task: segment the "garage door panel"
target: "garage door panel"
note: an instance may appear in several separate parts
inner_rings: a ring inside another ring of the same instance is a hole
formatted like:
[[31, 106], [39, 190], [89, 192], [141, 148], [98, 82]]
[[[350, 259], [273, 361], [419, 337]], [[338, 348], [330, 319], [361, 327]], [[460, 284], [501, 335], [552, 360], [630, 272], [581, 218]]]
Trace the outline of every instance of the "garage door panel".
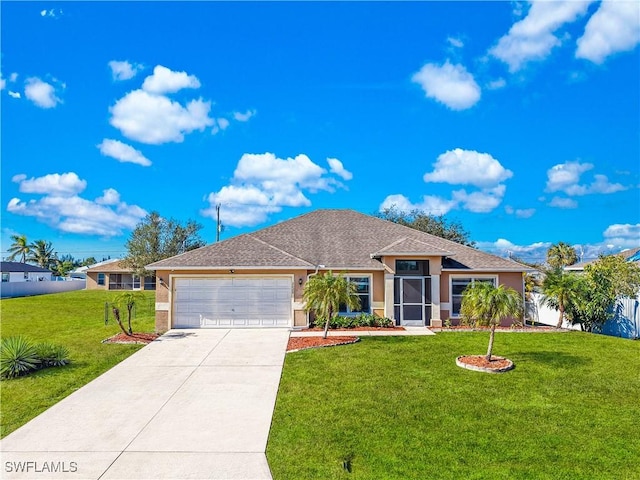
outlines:
[[292, 308], [292, 279], [283, 277], [243, 278], [219, 277], [215, 278], [179, 278], [174, 281], [175, 289], [173, 294], [174, 306], [173, 327], [178, 328], [211, 327], [264, 327], [289, 326], [291, 322]]

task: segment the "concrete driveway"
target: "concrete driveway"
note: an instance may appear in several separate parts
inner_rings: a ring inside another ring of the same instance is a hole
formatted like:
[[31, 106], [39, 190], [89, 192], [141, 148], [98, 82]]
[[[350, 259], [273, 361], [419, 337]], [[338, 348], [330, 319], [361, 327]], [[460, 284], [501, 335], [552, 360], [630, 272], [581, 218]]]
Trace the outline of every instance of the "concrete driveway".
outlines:
[[287, 329], [211, 329], [207, 330], [172, 330], [0, 441], [2, 461], [0, 478], [59, 479], [271, 479], [265, 454], [266, 446], [289, 334]]

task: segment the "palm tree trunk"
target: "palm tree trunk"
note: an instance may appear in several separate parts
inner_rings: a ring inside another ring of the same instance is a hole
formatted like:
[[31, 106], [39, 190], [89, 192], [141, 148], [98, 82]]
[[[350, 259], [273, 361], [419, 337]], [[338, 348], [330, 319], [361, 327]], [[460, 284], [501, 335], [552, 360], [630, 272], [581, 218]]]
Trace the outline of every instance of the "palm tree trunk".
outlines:
[[117, 307], [113, 307], [112, 310], [117, 323], [122, 331], [125, 335], [128, 335], [126, 330], [123, 325], [121, 321], [120, 315], [120, 311]]
[[559, 319], [556, 328], [558, 329], [562, 328], [562, 326], [564, 315], [564, 309], [562, 305], [563, 304], [560, 304], [559, 309]]
[[132, 335], [131, 319], [132, 315], [133, 304], [131, 304], [127, 306], [128, 312], [128, 335]]
[[486, 356], [486, 360], [490, 362], [492, 357], [492, 351], [494, 342], [495, 332], [495, 327], [496, 329], [495, 323], [492, 323], [490, 331], [490, 336], [488, 348]]
[[323, 337], [325, 339], [327, 338], [328, 332], [329, 327], [332, 316], [332, 311], [333, 310], [329, 309], [328, 316], [325, 325]]

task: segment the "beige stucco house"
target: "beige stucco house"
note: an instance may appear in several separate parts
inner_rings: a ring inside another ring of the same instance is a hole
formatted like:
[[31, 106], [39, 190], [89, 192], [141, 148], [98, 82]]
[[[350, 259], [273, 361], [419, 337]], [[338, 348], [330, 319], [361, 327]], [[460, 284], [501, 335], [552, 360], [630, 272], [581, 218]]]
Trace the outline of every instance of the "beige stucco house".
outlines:
[[[308, 325], [308, 316], [304, 309], [303, 296], [304, 284], [310, 276], [329, 271], [343, 274], [357, 284], [361, 302], [361, 311], [394, 319], [398, 326], [441, 326], [447, 318], [455, 324], [459, 314], [462, 291], [470, 282], [485, 281], [508, 286], [523, 293], [523, 275], [527, 267], [513, 261], [378, 218], [349, 210], [318, 210], [252, 233], [242, 235], [194, 250], [148, 265], [146, 269], [155, 270], [158, 281], [156, 293], [156, 329], [163, 332], [171, 328], [244, 327], [303, 327]], [[358, 312], [345, 311], [340, 314], [350, 315]]]
[[112, 259], [92, 265], [85, 271], [86, 277], [86, 289], [93, 289], [116, 290], [156, 290], [156, 280], [154, 276], [141, 277], [134, 274], [131, 270], [121, 263], [121, 259]]

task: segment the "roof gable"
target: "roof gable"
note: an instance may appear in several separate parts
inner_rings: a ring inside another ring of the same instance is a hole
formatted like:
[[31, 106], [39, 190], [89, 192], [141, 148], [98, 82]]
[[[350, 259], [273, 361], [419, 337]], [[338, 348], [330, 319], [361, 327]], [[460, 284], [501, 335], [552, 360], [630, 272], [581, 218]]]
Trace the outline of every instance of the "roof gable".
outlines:
[[52, 273], [50, 270], [34, 265], [26, 263], [20, 262], [2, 261], [0, 267], [1, 271], [6, 273], [17, 272]]

